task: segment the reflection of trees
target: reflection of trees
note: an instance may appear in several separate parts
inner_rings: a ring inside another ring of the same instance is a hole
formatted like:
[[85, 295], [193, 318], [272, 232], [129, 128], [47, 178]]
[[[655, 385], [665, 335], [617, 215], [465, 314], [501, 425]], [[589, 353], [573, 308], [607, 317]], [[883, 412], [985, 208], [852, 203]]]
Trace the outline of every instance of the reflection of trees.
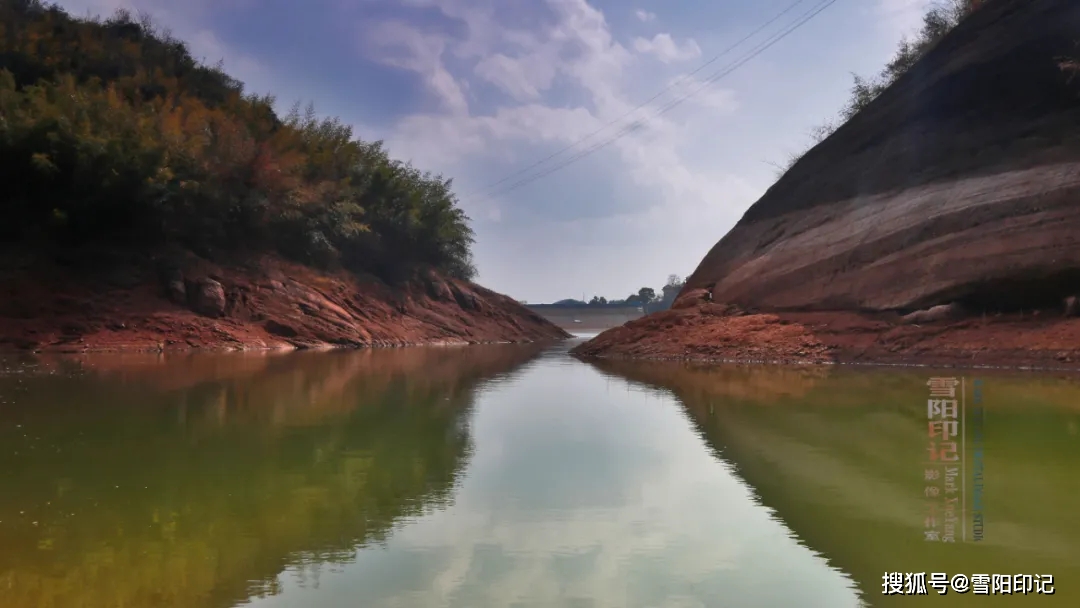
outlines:
[[[761, 367], [753, 371], [732, 366], [697, 366], [600, 360], [593, 364], [602, 371], [653, 388], [669, 390], [678, 398], [705, 443], [753, 489], [755, 496], [807, 545], [853, 576], [865, 594], [877, 606], [882, 571], [1006, 572], [1052, 572], [1060, 581], [1080, 577], [1080, 521], [1075, 516], [1076, 496], [1080, 496], [1080, 482], [1074, 473], [1080, 462], [1080, 445], [1076, 441], [1080, 380], [1004, 373], [984, 379], [983, 399], [988, 409], [985, 452], [988, 535], [984, 542], [950, 546], [922, 541], [925, 503], [921, 473], [926, 436], [926, 379], [935, 373], [928, 370], [833, 369], [808, 383], [800, 384], [804, 368]], [[776, 384], [775, 391], [760, 388]]]
[[[511, 346], [277, 355], [235, 363], [177, 365], [180, 375], [169, 376], [170, 365], [127, 364], [95, 370], [84, 376], [18, 378], [29, 390], [18, 392], [15, 409], [0, 415], [0, 480], [0, 582], [5, 607], [128, 606], [229, 606], [255, 593], [272, 593], [283, 568], [303, 566], [305, 572], [317, 577], [319, 564], [350, 560], [355, 546], [383, 540], [394, 522], [446, 504], [469, 449], [467, 418], [475, 389], [483, 379], [510, 372], [536, 354], [535, 348]], [[13, 380], [0, 377], [0, 394], [10, 393]], [[162, 393], [159, 380], [172, 388]]]

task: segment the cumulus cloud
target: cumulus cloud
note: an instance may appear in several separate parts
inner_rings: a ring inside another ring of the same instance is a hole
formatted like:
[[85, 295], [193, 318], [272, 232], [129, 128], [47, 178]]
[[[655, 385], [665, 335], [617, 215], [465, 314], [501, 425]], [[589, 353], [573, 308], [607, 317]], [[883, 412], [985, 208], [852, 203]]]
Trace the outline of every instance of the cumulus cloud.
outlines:
[[643, 22], [650, 22], [656, 19], [656, 14], [646, 11], [642, 9], [636, 9], [635, 14], [638, 19]]
[[634, 48], [639, 52], [653, 55], [662, 62], [668, 63], [693, 59], [701, 56], [701, 49], [693, 39], [689, 39], [681, 47], [676, 43], [670, 34], [660, 33], [649, 39], [639, 37], [634, 40]]
[[367, 28], [362, 40], [369, 50], [376, 50], [375, 56], [385, 64], [415, 72], [420, 75], [448, 112], [455, 116], [468, 114], [468, 104], [462, 85], [444, 65], [442, 56], [447, 42], [442, 36], [422, 31], [403, 21], [392, 20], [381, 22], [377, 28]]
[[[653, 261], [658, 266], [672, 266], [671, 258], [684, 258], [674, 269], [688, 275], [697, 258], [755, 197], [755, 189], [746, 181], [701, 161], [714, 151], [702, 139], [701, 126], [739, 110], [735, 94], [689, 79], [643, 109], [634, 109], [671, 79], [655, 77], [655, 68], [699, 57], [703, 51], [692, 38], [677, 44], [669, 33], [634, 41], [629, 49], [619, 41], [602, 12], [586, 0], [535, 0], [538, 17], [532, 24], [507, 23], [489, 6], [463, 0], [410, 0], [411, 5], [439, 13], [454, 26], [435, 31], [404, 20], [368, 23], [370, 33], [382, 30], [364, 50], [369, 58], [417, 74], [441, 103], [438, 108], [405, 116], [380, 134], [393, 154], [456, 177], [466, 211], [476, 220], [481, 281], [515, 273], [504, 265], [506, 255], [485, 255], [494, 242], [508, 249], [507, 234], [517, 230], [514, 243], [530, 238], [530, 232], [571, 235], [588, 225], [592, 234], [582, 238], [595, 243], [599, 234], [613, 252], [640, 233], [655, 241], [659, 225], [668, 239], [677, 234], [701, 243], [692, 253], [674, 251]], [[691, 89], [700, 89], [677, 111], [658, 116], [656, 110]], [[532, 187], [531, 178], [553, 170], [572, 159], [566, 169], [543, 177]], [[572, 173], [578, 163], [595, 168], [586, 174]], [[577, 250], [577, 244], [565, 242], [557, 255]], [[485, 90], [496, 92], [474, 100], [470, 93]], [[652, 80], [656, 87], [642, 92], [639, 84]], [[582, 175], [587, 182], [568, 182], [570, 174]], [[540, 158], [546, 160], [533, 169], [521, 171]], [[691, 218], [715, 217], [711, 225]], [[572, 148], [552, 159], [548, 156], [568, 146]], [[674, 271], [656, 270], [659, 278]], [[494, 190], [486, 187], [502, 178]]]
[[[425, 113], [406, 117], [386, 137], [392, 148], [425, 163], [466, 162], [469, 155], [505, 158], [510, 148], [524, 145], [568, 145], [630, 112], [638, 103], [627, 93], [625, 74], [634, 65], [635, 56], [615, 39], [602, 13], [584, 0], [550, 1], [548, 5], [554, 22], [544, 31], [523, 32], [499, 26], [489, 11], [472, 3], [453, 0], [429, 4], [448, 17], [464, 22], [466, 36], [444, 40], [401, 23], [375, 26], [392, 45], [379, 45], [377, 59], [427, 77], [430, 88], [442, 97], [457, 101], [446, 106], [460, 111]], [[685, 181], [696, 179], [682, 167], [679, 147], [685, 134], [676, 122], [650, 116], [650, 107], [598, 134], [594, 142], [604, 143], [636, 118], [642, 126], [609, 145], [629, 168], [630, 179], [640, 184], [685, 191]], [[497, 88], [508, 97], [487, 113], [469, 112], [459, 93], [470, 74], [462, 72], [450, 76], [444, 54], [480, 57], [472, 69], [472, 76]], [[700, 55], [700, 47], [691, 40], [679, 47], [666, 33], [637, 45], [666, 62]], [[543, 97], [559, 79], [585, 102], [568, 107], [543, 102]], [[735, 108], [731, 92], [699, 96], [697, 100], [719, 108]], [[438, 88], [429, 76], [441, 73], [448, 77]], [[701, 193], [701, 186], [689, 190]]]
[[525, 101], [537, 99], [550, 87], [557, 71], [557, 65], [542, 54], [535, 54], [520, 58], [512, 58], [499, 52], [482, 59], [476, 66], [475, 73], [483, 79], [495, 85], [519, 101]]

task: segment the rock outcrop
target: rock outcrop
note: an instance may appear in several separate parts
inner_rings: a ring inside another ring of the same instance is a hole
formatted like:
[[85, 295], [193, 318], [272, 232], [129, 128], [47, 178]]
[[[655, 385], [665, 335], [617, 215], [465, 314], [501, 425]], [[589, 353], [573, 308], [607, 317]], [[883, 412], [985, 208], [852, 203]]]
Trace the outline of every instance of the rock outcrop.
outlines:
[[975, 310], [1012, 310], [1054, 307], [1080, 287], [1080, 75], [1073, 80], [1062, 70], [1063, 57], [1080, 56], [1080, 3], [1055, 0], [993, 0], [968, 17], [883, 94], [794, 165], [711, 250], [685, 284], [684, 294], [711, 284], [715, 301], [775, 310], [914, 310], [957, 300]]
[[963, 315], [963, 309], [955, 304], [945, 304], [931, 307], [927, 309], [916, 311], [902, 317], [901, 322], [908, 324], [924, 323], [954, 319], [958, 318]]
[[[501, 342], [530, 342], [566, 338], [569, 334], [510, 298], [471, 283], [431, 274], [394, 288], [373, 278], [363, 278], [344, 272], [325, 272], [271, 257], [237, 260], [229, 264], [215, 264], [184, 251], [145, 253], [82, 252], [78, 255], [0, 251], [0, 351], [9, 348], [73, 352], [120, 350], [255, 349], [391, 346]], [[121, 286], [105, 280], [117, 265], [127, 268], [126, 274], [141, 279]]]

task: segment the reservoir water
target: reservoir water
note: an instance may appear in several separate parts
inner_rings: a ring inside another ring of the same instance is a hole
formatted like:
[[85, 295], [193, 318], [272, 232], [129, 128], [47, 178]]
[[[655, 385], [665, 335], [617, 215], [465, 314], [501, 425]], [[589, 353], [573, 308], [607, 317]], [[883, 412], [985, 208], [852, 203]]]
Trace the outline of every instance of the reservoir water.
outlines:
[[[1072, 377], [911, 369], [801, 368], [578, 361], [566, 354], [571, 343], [548, 347], [512, 345], [315, 353], [5, 359], [0, 364], [0, 607], [9, 608], [256, 607], [260, 608], [503, 607], [635, 608], [888, 606], [930, 601], [936, 605], [1080, 605], [1080, 381]], [[928, 379], [954, 376], [960, 379], [959, 476], [935, 476], [953, 470], [928, 451]], [[931, 573], [1008, 575], [1016, 589], [985, 595], [948, 589], [943, 597], [930, 583]], [[927, 573], [927, 595], [886, 592], [891, 574]], [[946, 520], [953, 521], [954, 543], [942, 539]]]

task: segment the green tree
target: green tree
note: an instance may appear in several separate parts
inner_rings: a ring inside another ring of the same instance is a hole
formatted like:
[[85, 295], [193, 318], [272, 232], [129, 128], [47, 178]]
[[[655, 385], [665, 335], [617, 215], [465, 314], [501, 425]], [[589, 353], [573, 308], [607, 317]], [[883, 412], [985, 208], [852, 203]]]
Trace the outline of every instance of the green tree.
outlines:
[[648, 304], [652, 302], [656, 299], [656, 294], [654, 289], [649, 287], [643, 287], [639, 289], [638, 294], [637, 294], [640, 300], [643, 304]]

